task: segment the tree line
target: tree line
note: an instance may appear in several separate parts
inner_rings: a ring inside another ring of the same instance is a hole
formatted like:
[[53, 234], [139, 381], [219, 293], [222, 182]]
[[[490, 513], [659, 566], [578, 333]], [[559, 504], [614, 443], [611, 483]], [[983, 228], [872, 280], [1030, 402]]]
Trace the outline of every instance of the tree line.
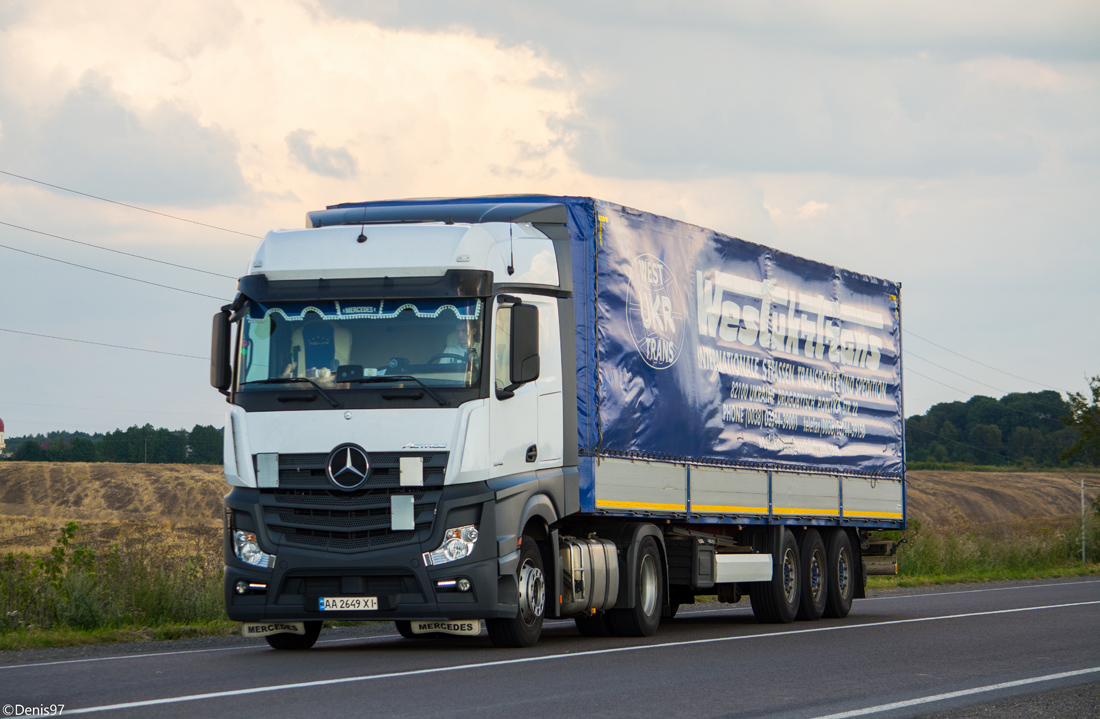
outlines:
[[221, 464], [222, 460], [222, 430], [209, 425], [197, 425], [189, 431], [185, 429], [169, 430], [147, 424], [141, 427], [135, 425], [125, 430], [119, 429], [105, 434], [95, 433], [54, 431], [47, 434], [32, 435], [7, 439], [7, 449], [14, 461], [155, 463]]
[[1070, 394], [1067, 401], [1055, 390], [1029, 393], [1010, 393], [999, 399], [978, 395], [968, 400], [935, 404], [923, 415], [915, 415], [906, 420], [906, 450], [908, 463], [956, 463], [1001, 466], [1095, 466], [1100, 463], [1100, 455], [1087, 450], [1088, 428], [1080, 421], [1082, 416], [1089, 417], [1092, 410], [1083, 396]]

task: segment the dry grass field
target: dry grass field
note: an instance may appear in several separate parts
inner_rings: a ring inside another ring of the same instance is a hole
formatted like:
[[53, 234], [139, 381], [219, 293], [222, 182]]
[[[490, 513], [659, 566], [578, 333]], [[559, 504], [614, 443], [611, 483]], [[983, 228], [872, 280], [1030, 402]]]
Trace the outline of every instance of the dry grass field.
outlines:
[[[81, 526], [80, 539], [96, 547], [154, 528], [168, 529], [180, 542], [202, 544], [216, 539], [220, 532], [222, 498], [227, 490], [220, 466], [197, 465], [1, 462], [0, 467], [0, 554], [27, 551], [34, 554], [52, 547], [59, 527], [72, 520]], [[952, 526], [1061, 518], [1080, 513], [1080, 474], [1058, 473], [913, 471], [909, 473], [908, 495], [910, 516], [933, 526]], [[1100, 474], [1085, 475], [1089, 502], [1097, 495]]]
[[[1069, 515], [1080, 516], [1080, 474], [1057, 472], [988, 472], [912, 471], [908, 474], [907, 493], [910, 517], [938, 526], [1008, 522], [1016, 520], [1060, 518]], [[1085, 474], [1086, 501], [1091, 502], [1100, 490], [1100, 474]]]
[[54, 545], [60, 527], [73, 520], [81, 527], [78, 540], [99, 549], [113, 542], [130, 540], [144, 533], [170, 534], [176, 545], [212, 548], [220, 555], [220, 538], [222, 522], [222, 497], [228, 491], [220, 466], [204, 465], [3, 462], [0, 466], [0, 554], [27, 552], [40, 555]]

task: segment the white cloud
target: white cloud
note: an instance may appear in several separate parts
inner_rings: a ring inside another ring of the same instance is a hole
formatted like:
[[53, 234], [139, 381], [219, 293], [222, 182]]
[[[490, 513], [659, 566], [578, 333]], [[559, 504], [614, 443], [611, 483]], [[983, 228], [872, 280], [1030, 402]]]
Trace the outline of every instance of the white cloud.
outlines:
[[[1095, 195], [1100, 191], [1100, 58], [1094, 32], [1100, 9], [1095, 2], [975, 4], [898, 2], [621, 4], [375, 1], [237, 0], [182, 3], [130, 0], [89, 8], [58, 0], [13, 0], [0, 6], [0, 169], [42, 171], [47, 179], [259, 236], [272, 227], [300, 226], [304, 212], [338, 202], [392, 197], [534, 192], [591, 195], [670, 216], [807, 257], [905, 282], [906, 328], [995, 366], [1076, 389], [1100, 353], [1100, 325], [1087, 308], [1098, 305]], [[132, 284], [0, 250], [0, 302], [18, 328], [203, 355], [216, 302]], [[0, 219], [234, 275], [241, 272], [256, 241], [0, 178]], [[205, 365], [144, 364], [125, 353], [5, 338], [0, 375], [20, 379], [0, 386], [4, 393], [47, 381], [59, 391], [90, 393], [159, 396], [166, 408], [209, 396], [211, 411], [222, 411], [218, 396], [204, 386]], [[234, 282], [161, 268], [0, 228], [3, 243], [230, 298]], [[943, 387], [910, 377], [906, 407], [913, 412], [953, 395]], [[68, 414], [103, 430], [125, 425], [125, 415]], [[119, 371], [128, 358], [143, 369]], [[1031, 328], [1042, 327], [1047, 340], [1035, 340]]]

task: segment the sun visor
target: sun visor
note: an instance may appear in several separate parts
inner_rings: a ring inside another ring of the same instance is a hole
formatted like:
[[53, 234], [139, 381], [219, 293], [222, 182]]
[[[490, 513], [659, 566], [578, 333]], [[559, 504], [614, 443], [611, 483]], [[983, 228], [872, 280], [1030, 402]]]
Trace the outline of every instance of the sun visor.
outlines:
[[448, 270], [444, 275], [434, 277], [358, 278], [289, 280], [269, 280], [265, 274], [246, 275], [239, 280], [238, 291], [249, 299], [260, 302], [324, 300], [341, 300], [375, 298], [489, 297], [493, 287], [493, 272], [481, 270]]

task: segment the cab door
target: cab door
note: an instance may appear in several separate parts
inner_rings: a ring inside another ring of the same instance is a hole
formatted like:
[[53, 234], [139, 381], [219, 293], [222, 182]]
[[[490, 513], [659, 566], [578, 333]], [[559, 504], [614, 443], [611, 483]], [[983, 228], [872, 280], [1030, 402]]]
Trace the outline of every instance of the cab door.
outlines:
[[[513, 387], [513, 367], [517, 361], [513, 351], [514, 308], [523, 303], [529, 308], [537, 308], [536, 298], [502, 295], [495, 298], [493, 309], [491, 371], [493, 387], [490, 391], [490, 435], [489, 439], [490, 461], [489, 477], [493, 478], [533, 471], [538, 467], [537, 453], [539, 406], [539, 387], [537, 381], [529, 381]], [[532, 312], [528, 309], [519, 312], [529, 323]], [[535, 322], [539, 321], [536, 313]]]

